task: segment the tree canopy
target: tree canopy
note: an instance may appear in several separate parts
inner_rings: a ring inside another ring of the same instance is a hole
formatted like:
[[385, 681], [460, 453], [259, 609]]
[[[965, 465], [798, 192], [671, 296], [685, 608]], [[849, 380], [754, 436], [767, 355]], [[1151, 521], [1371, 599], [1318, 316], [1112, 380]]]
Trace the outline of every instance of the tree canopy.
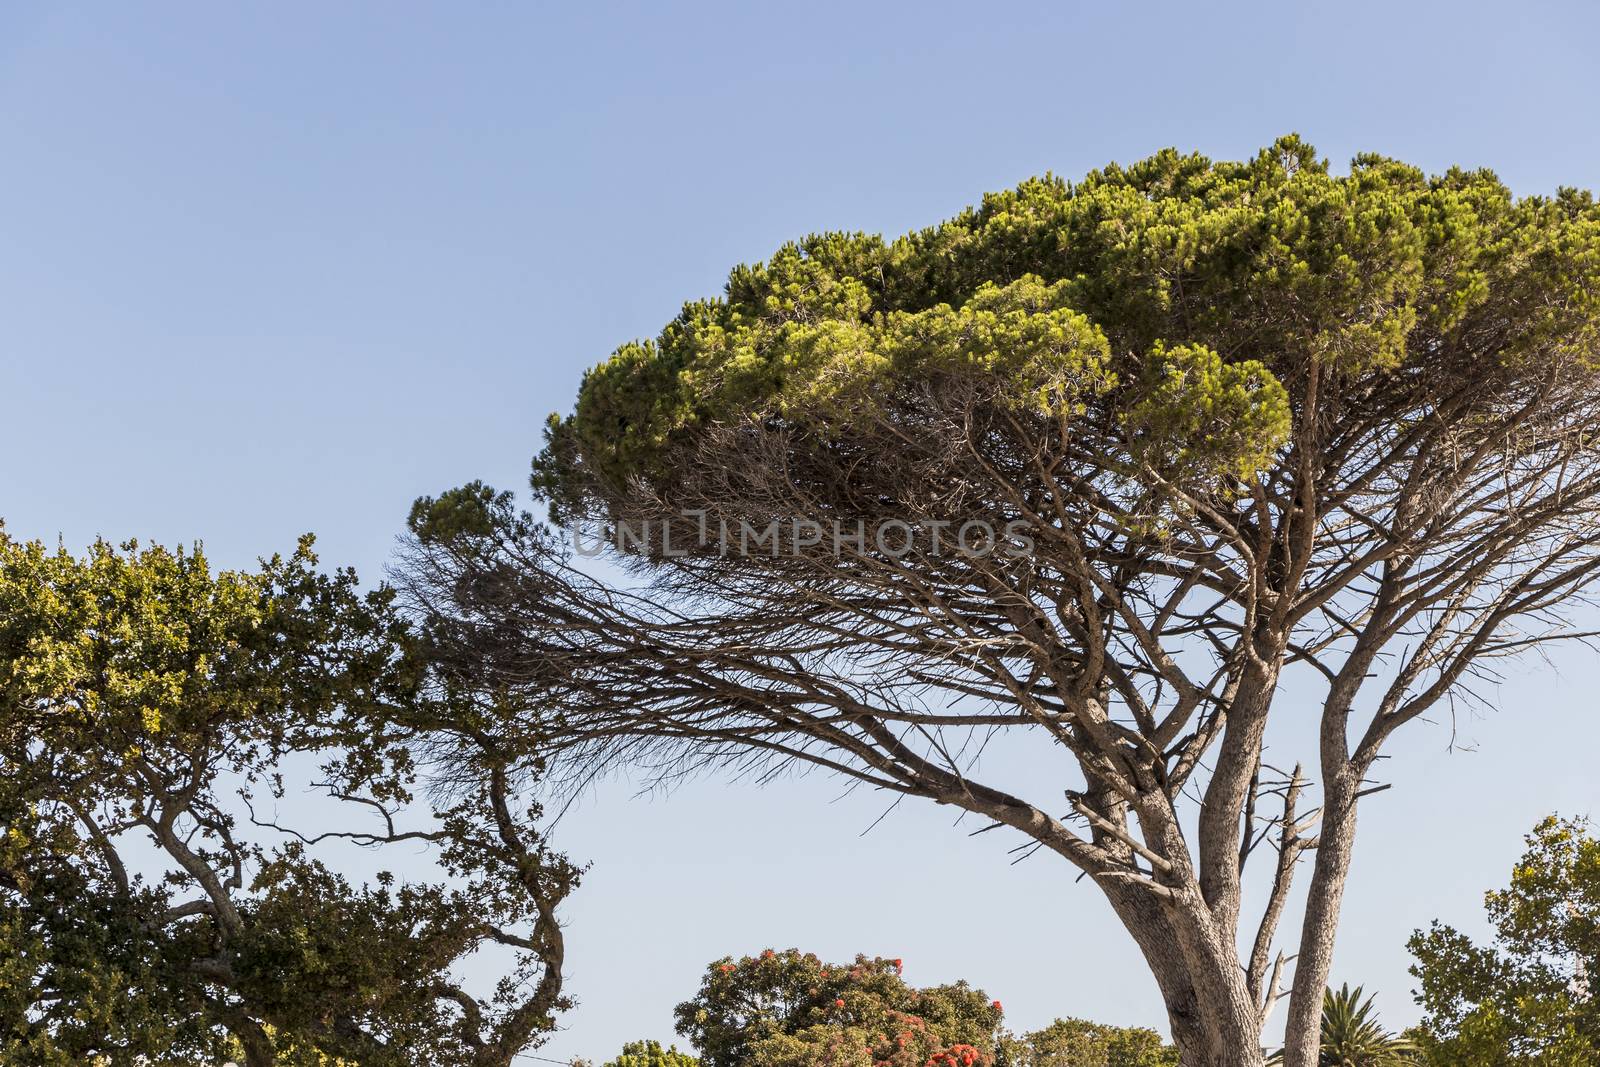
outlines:
[[1003, 1042], [1005, 1067], [1179, 1067], [1176, 1049], [1165, 1043], [1154, 1030], [1140, 1027], [1117, 1027], [1076, 1018], [1060, 1019], [1041, 1029]]
[[1421, 983], [1417, 996], [1426, 1013], [1420, 1039], [1432, 1062], [1470, 1067], [1577, 1067], [1600, 1059], [1600, 1009], [1591, 990], [1592, 975], [1600, 974], [1600, 842], [1585, 822], [1549, 818], [1527, 837], [1527, 850], [1514, 866], [1509, 886], [1486, 895], [1486, 910], [1493, 929], [1492, 944], [1480, 945], [1451, 927], [1439, 923], [1414, 935], [1409, 946], [1417, 961], [1411, 970]]
[[[868, 786], [962, 807], [1061, 857], [1100, 886], [1150, 964], [1186, 1063], [1232, 1067], [1259, 1061], [1261, 1031], [1288, 981], [1290, 1067], [1311, 1067], [1359, 808], [1387, 739], [1443, 700], [1471, 700], [1489, 661], [1577, 632], [1565, 613], [1600, 575], [1600, 365], [1600, 208], [1587, 192], [1516, 198], [1491, 171], [1454, 169], [1433, 177], [1401, 161], [1363, 154], [1339, 174], [1294, 136], [1237, 163], [1168, 151], [1071, 182], [1046, 176], [898, 240], [831, 232], [732, 271], [723, 297], [692, 302], [653, 340], [627, 343], [587, 375], [571, 415], [551, 419], [532, 485], [558, 523], [608, 530], [627, 580], [585, 570], [560, 535], [477, 483], [416, 504], [408, 581], [445, 661], [521, 710], [501, 720], [511, 735], [535, 737], [570, 781], [630, 762], [667, 779], [703, 768], [823, 768]], [[980, 755], [998, 732], [1028, 735], [1060, 757], [1068, 795], [1032, 797], [981, 774]], [[1316, 750], [1287, 759], [1265, 750], [1280, 684], [1291, 670], [1320, 718]], [[1315, 857], [1297, 938], [1280, 937], [1298, 859]], [[1244, 925], [1243, 868], [1267, 845], [1270, 887]]]
[[655, 1040], [626, 1043], [622, 1052], [616, 1059], [607, 1062], [603, 1067], [698, 1067], [699, 1060], [686, 1053], [679, 1052], [675, 1046], [664, 1048]]
[[920, 989], [912, 987], [901, 978], [902, 960], [859, 955], [851, 964], [827, 964], [814, 955], [791, 949], [716, 961], [708, 967], [698, 994], [676, 1008], [678, 1030], [700, 1053], [703, 1067], [807, 1067], [821, 1062], [846, 1067], [993, 1067], [1002, 1005], [963, 982]]
[[1517, 201], [1492, 172], [1455, 170], [1432, 180], [1415, 167], [1373, 155], [1357, 157], [1348, 175], [1335, 175], [1302, 140], [1289, 136], [1246, 163], [1217, 162], [1168, 150], [1130, 167], [1111, 166], [1075, 184], [1050, 176], [993, 196], [943, 224], [890, 241], [866, 234], [825, 233], [785, 246], [764, 263], [734, 269], [723, 298], [691, 302], [654, 340], [627, 343], [585, 378], [574, 414], [550, 421], [550, 445], [536, 463], [536, 485], [566, 506], [613, 505], [635, 479], [677, 493], [712, 428], [755, 425], [824, 451], [845, 449], [939, 411], [934, 388], [972, 390], [1003, 411], [1069, 421], [1079, 444], [1127, 480], [1143, 482], [1140, 460], [1169, 477], [1214, 472], [1246, 476], [1271, 464], [1292, 429], [1289, 388], [1314, 368], [1347, 420], [1391, 421], [1444, 382], [1482, 374], [1476, 403], [1509, 411], [1506, 391], [1563, 361], [1587, 368], [1595, 335], [1596, 206], [1586, 192]]
[[963, 981], [918, 989], [903, 979], [903, 959], [858, 955], [852, 963], [826, 963], [813, 953], [767, 949], [757, 954], [723, 958], [708, 965], [697, 995], [677, 1007], [678, 1030], [703, 1056], [699, 1059], [651, 1041], [629, 1043], [610, 1067], [819, 1067], [1178, 1067], [1177, 1052], [1152, 1029], [1109, 1026], [1080, 1019], [1060, 1019], [1037, 1031], [1016, 1036], [1004, 1028], [1002, 1003]]
[[[318, 571], [309, 541], [251, 571], [215, 571], [201, 551], [98, 542], [82, 557], [0, 532], [0, 1060], [20, 1065], [217, 1063], [234, 1054], [250, 1067], [429, 1064], [502, 1067], [548, 1032], [561, 1007], [562, 940], [553, 910], [576, 883], [577, 870], [545, 847], [510, 797], [517, 764], [481, 748], [459, 759], [451, 802], [435, 804], [416, 830], [404, 823], [428, 753], [462, 750], [471, 712], [428, 681], [414, 636], [386, 589], [362, 594], [353, 573]], [[314, 846], [337, 840], [348, 844], [431, 843], [453, 883], [407, 883], [382, 872], [367, 884], [352, 883], [318, 858]], [[300, 771], [319, 777], [325, 802], [353, 817], [346, 830], [325, 806], [315, 819], [280, 825], [274, 812]], [[455, 968], [488, 944], [511, 953], [499, 990], [462, 988]]]

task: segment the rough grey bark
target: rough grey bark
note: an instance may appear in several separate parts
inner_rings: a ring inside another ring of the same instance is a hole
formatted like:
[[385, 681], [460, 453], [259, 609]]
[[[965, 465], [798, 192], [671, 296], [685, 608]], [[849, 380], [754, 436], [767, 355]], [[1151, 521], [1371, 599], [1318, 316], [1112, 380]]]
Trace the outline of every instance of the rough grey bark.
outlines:
[[1284, 1053], [1284, 1062], [1302, 1067], [1315, 1067], [1319, 1058], [1320, 1023], [1325, 989], [1329, 984], [1340, 911], [1353, 857], [1357, 817], [1356, 789], [1347, 772], [1325, 789], [1325, 811], [1305, 908], [1294, 981], [1289, 1002]]

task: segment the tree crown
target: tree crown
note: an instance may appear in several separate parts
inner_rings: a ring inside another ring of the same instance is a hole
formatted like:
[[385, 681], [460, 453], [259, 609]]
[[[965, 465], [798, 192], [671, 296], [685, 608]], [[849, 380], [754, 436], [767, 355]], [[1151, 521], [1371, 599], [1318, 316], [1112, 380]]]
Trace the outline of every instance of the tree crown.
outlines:
[[1292, 135], [1243, 162], [1220, 162], [1167, 150], [1130, 167], [1111, 165], [1074, 184], [1048, 175], [995, 195], [939, 225], [892, 240], [863, 234], [824, 233], [785, 246], [764, 263], [734, 269], [722, 298], [691, 302], [654, 340], [628, 343], [586, 376], [573, 415], [551, 419], [548, 446], [535, 463], [535, 485], [561, 508], [577, 508], [639, 480], [662, 492], [675, 486], [712, 427], [781, 425], [816, 447], [837, 447], [877, 423], [914, 424], [931, 387], [970, 389], [995, 411], [1067, 424], [1115, 440], [1119, 463], [1194, 479], [1222, 472], [1244, 477], [1272, 462], [1295, 421], [1292, 387], [1315, 367], [1347, 405], [1380, 407], [1410, 379], [1482, 377], [1488, 389], [1508, 376], [1543, 374], [1553, 357], [1591, 360], [1600, 298], [1600, 215], [1587, 192], [1516, 200], [1492, 172], [1454, 169], [1435, 178], [1399, 161], [1364, 154], [1341, 176]]
[[[251, 1066], [430, 1063], [463, 1067], [503, 1067], [552, 1028], [561, 998], [561, 942], [552, 911], [577, 881], [577, 869], [543, 847], [527, 814], [508, 807], [507, 767], [483, 755], [420, 830], [396, 825], [422, 772], [417, 754], [451, 743], [452, 704], [426, 682], [416, 636], [385, 589], [362, 593], [354, 573], [318, 571], [310, 540], [250, 571], [214, 571], [202, 551], [98, 542], [83, 556], [10, 539], [0, 530], [0, 1016], [0, 1057], [8, 1062], [134, 1064], [181, 1057], [213, 1063], [234, 1054]], [[355, 885], [318, 860], [312, 847], [329, 841], [372, 846], [402, 841], [433, 845], [456, 885], [400, 882], [387, 872]], [[271, 812], [301, 773], [313, 774], [335, 807], [376, 819], [363, 830], [285, 828]], [[511, 973], [482, 999], [460, 988], [451, 970], [489, 943], [511, 948]]]

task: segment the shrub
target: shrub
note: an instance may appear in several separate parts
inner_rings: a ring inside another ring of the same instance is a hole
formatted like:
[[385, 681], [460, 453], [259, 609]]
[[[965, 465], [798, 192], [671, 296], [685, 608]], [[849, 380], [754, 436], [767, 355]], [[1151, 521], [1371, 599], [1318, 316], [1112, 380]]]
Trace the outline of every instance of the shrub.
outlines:
[[1124, 1028], [1100, 1024], [1080, 1019], [1061, 1019], [1042, 1029], [1004, 1042], [1005, 1067], [1178, 1067], [1177, 1050], [1166, 1044], [1156, 1031], [1145, 1028]]

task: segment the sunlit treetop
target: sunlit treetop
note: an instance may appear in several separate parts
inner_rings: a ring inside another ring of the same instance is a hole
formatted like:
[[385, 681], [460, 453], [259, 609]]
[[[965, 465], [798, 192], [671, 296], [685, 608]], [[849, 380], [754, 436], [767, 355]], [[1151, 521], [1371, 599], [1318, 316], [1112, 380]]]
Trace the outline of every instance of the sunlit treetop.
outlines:
[[1292, 135], [1240, 163], [1164, 151], [1131, 166], [1111, 165], [1074, 183], [1048, 175], [994, 195], [939, 225], [891, 240], [866, 234], [823, 233], [786, 245], [764, 263], [734, 268], [722, 297], [689, 303], [656, 339], [625, 344], [586, 376], [573, 414], [552, 420], [533, 483], [562, 510], [609, 496], [632, 481], [668, 489], [711, 427], [775, 425], [826, 445], [918, 420], [932, 391], [967, 390], [985, 409], [1083, 431], [1127, 463], [1201, 480], [1220, 473], [1244, 477], [1271, 464], [1295, 425], [1294, 382], [1312, 373], [1353, 406], [1382, 404], [1385, 383], [1415, 378], [1539, 374], [1551, 359], [1591, 351], [1600, 296], [1600, 212], [1587, 192], [1516, 199], [1492, 172], [1454, 169], [1435, 177], [1402, 162], [1363, 154], [1341, 175]]

